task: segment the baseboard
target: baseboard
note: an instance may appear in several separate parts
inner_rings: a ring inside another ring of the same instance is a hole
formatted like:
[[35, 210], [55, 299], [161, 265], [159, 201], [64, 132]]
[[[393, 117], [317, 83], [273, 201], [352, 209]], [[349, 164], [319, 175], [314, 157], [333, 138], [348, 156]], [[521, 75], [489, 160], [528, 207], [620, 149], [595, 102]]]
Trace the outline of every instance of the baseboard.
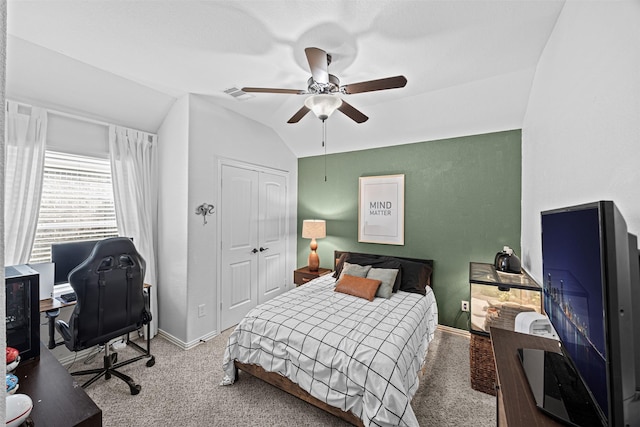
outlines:
[[219, 335], [219, 332], [215, 330], [201, 337], [196, 339], [189, 342], [185, 342], [161, 329], [158, 329], [158, 334], [167, 340], [183, 350], [188, 350], [193, 348], [200, 344], [209, 340]]
[[467, 338], [470, 338], [470, 334], [469, 331], [451, 327], [444, 325], [438, 325], [437, 328], [438, 329], [443, 332], [453, 334]]

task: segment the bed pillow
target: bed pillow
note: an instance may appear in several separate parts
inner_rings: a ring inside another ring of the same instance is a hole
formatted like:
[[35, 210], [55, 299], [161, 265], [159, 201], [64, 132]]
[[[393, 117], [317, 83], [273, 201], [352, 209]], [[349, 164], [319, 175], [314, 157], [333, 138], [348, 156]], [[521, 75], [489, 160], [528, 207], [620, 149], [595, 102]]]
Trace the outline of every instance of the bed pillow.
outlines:
[[[387, 256], [364, 254], [359, 254], [348, 253], [341, 255], [340, 259], [345, 255], [346, 256], [342, 262], [342, 266], [346, 261], [350, 264], [369, 265], [375, 268], [397, 269], [399, 270], [394, 283], [393, 292], [396, 292], [400, 287], [401, 277], [402, 273], [401, 268], [400, 261], [395, 258]], [[334, 277], [340, 277], [341, 271], [340, 260], [336, 266], [336, 273]]]
[[337, 284], [335, 291], [366, 299], [372, 302], [376, 295], [376, 292], [381, 284], [381, 280], [378, 280], [361, 277], [352, 276], [348, 274], [343, 274]]
[[346, 252], [341, 254], [336, 263], [335, 268], [333, 275], [333, 277], [338, 278], [339, 278], [344, 265], [344, 262], [348, 260], [350, 253]]
[[425, 264], [406, 260], [400, 260], [402, 267], [402, 278], [399, 289], [403, 291], [425, 295], [426, 295], [426, 287], [429, 286], [432, 269], [431, 267]]
[[388, 298], [392, 295], [394, 283], [400, 269], [374, 268], [372, 267], [368, 272], [366, 278], [380, 280], [381, 283], [376, 293], [377, 297]]
[[342, 270], [339, 277], [339, 281], [345, 274], [358, 277], [366, 278], [368, 272], [372, 267], [369, 265], [364, 265], [352, 264], [345, 261]]

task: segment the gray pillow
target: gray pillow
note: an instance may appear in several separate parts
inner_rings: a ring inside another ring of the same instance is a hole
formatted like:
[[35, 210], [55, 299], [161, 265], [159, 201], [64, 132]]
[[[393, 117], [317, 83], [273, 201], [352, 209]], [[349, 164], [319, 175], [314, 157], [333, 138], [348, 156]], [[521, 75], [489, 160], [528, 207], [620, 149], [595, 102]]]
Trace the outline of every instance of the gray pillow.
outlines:
[[381, 283], [376, 293], [376, 297], [389, 298], [392, 293], [395, 280], [399, 270], [396, 269], [372, 268], [367, 272], [366, 278], [380, 280]]
[[344, 262], [343, 268], [339, 278], [340, 280], [345, 274], [358, 277], [366, 278], [368, 272], [372, 267], [369, 265], [363, 266], [356, 264], [351, 264], [347, 262]]

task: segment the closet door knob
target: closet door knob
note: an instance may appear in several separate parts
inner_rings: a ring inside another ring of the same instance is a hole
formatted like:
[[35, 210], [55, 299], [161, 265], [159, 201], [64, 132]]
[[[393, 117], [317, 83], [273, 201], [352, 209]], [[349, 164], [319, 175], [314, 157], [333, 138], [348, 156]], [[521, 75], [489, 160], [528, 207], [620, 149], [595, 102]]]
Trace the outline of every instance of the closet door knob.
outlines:
[[252, 253], [254, 254], [258, 252], [258, 249], [254, 248], [253, 248], [251, 252]]
[[268, 250], [270, 248], [266, 248], [260, 247], [259, 251], [260, 249], [260, 253], [261, 252]]

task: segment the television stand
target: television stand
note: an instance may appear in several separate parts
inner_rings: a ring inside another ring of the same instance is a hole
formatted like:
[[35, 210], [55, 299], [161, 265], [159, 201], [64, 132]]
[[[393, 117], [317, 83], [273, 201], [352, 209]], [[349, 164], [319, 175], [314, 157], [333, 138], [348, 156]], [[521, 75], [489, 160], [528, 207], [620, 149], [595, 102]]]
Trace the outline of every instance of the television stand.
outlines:
[[524, 334], [492, 327], [490, 332], [496, 367], [497, 395], [497, 426], [528, 426], [532, 427], [563, 426], [565, 425], [547, 415], [537, 408], [536, 403], [532, 394], [518, 355], [518, 348], [538, 349], [555, 352], [559, 352], [558, 341], [533, 335]]

